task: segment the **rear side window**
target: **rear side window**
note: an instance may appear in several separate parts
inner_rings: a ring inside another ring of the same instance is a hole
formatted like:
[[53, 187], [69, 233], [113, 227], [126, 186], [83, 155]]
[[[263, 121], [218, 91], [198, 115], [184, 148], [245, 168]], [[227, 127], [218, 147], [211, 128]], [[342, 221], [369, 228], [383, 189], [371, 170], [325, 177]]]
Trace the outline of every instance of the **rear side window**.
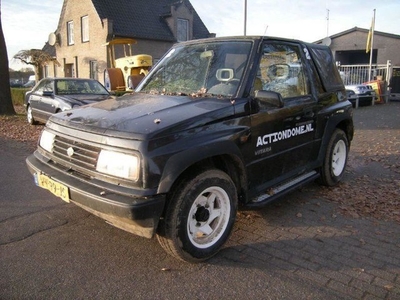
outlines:
[[336, 65], [333, 58], [331, 51], [328, 47], [322, 46], [312, 45], [310, 48], [312, 57], [314, 61], [321, 79], [322, 83], [324, 87], [325, 91], [329, 92], [338, 90], [343, 89], [343, 83]]

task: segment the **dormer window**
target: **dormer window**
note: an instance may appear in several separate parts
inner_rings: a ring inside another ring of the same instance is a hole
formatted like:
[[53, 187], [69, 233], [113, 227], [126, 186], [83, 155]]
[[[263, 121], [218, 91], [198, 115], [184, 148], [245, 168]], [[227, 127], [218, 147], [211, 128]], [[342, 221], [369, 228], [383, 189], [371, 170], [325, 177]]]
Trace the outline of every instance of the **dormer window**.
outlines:
[[189, 21], [185, 19], [177, 19], [177, 41], [180, 42], [186, 41], [189, 40]]
[[67, 21], [67, 33], [68, 45], [74, 45], [74, 26], [73, 21], [69, 21], [68, 23]]

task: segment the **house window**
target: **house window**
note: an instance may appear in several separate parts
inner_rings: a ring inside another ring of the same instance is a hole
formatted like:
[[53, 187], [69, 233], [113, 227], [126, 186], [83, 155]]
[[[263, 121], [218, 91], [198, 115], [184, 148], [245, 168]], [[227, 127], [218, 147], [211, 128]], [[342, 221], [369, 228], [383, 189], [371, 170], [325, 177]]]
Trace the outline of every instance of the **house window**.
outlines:
[[50, 66], [46, 65], [45, 64], [43, 72], [44, 74], [45, 79], [47, 77], [49, 77], [49, 67]]
[[85, 16], [81, 18], [81, 30], [82, 42], [88, 42], [89, 40], [89, 20], [88, 16]]
[[74, 30], [73, 21], [69, 21], [68, 23], [67, 21], [67, 31], [68, 45], [73, 45], [74, 43]]
[[97, 70], [98, 64], [97, 66], [97, 61], [93, 61], [95, 60], [91, 61], [90, 62], [90, 78], [98, 80], [98, 74]]
[[189, 21], [184, 19], [177, 19], [177, 40], [178, 42], [187, 41], [189, 38]]

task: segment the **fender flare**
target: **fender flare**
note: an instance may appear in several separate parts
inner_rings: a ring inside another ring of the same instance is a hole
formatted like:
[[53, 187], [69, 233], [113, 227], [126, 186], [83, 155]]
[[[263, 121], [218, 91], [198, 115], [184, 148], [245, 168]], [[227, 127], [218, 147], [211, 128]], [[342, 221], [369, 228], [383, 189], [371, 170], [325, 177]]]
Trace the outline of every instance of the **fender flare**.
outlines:
[[320, 151], [318, 157], [318, 161], [323, 162], [328, 144], [333, 133], [336, 128], [339, 128], [343, 130], [347, 136], [349, 145], [353, 137], [353, 122], [351, 118], [350, 119], [348, 114], [335, 114], [328, 119], [325, 126], [324, 135], [321, 144]]
[[177, 153], [169, 158], [162, 173], [158, 187], [157, 193], [165, 193], [169, 192], [172, 186], [182, 173], [191, 166], [201, 161], [212, 157], [225, 155], [233, 157], [236, 161], [240, 162], [239, 168], [244, 169], [242, 155], [236, 144], [230, 140], [226, 140], [222, 141], [214, 141], [211, 143], [190, 148], [182, 152]]

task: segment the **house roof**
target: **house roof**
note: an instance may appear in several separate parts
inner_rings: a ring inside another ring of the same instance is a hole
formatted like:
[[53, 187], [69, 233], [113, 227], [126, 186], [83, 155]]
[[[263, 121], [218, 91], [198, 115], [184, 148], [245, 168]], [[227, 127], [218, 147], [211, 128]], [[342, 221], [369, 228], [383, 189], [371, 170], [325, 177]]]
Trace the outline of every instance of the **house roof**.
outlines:
[[41, 50], [49, 54], [50, 56], [55, 57], [56, 57], [56, 51], [54, 46], [51, 46], [47, 41]]
[[112, 21], [113, 27], [113, 32], [114, 36], [161, 40], [175, 42], [176, 39], [167, 24], [165, 18], [171, 15], [171, 6], [185, 4], [189, 9], [193, 11], [193, 39], [209, 37], [210, 33], [188, 0], [134, 0], [121, 0], [117, 1], [111, 0], [91, 0], [100, 18]]
[[[370, 29], [366, 29], [357, 27], [353, 27], [353, 28], [347, 30], [330, 36], [331, 40], [332, 39], [345, 35], [346, 35], [350, 33], [358, 31], [361, 32], [368, 33]], [[374, 35], [379, 35], [392, 38], [400, 39], [400, 35], [398, 35], [382, 32], [374, 30]], [[323, 39], [313, 42], [318, 44], [321, 43], [322, 43]]]

